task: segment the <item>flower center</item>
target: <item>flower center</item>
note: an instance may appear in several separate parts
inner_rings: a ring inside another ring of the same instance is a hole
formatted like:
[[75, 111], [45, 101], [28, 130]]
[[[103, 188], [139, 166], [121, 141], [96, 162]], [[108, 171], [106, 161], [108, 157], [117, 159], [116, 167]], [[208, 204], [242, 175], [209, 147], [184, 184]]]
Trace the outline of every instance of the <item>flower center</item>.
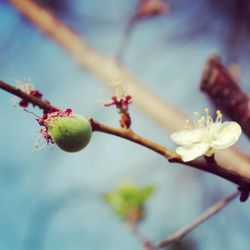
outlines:
[[187, 120], [185, 121], [186, 125], [186, 129], [187, 128], [191, 130], [202, 130], [201, 138], [200, 139], [202, 142], [209, 143], [216, 139], [217, 131], [219, 126], [222, 122], [222, 114], [220, 110], [217, 110], [216, 112], [216, 116], [215, 121], [211, 116], [208, 108], [205, 108], [205, 115], [201, 115], [200, 113], [196, 112], [193, 113], [194, 116], [191, 124], [189, 120]]
[[193, 113], [194, 117], [192, 121], [194, 123], [192, 124], [191, 125], [190, 120], [186, 120], [185, 122], [186, 126], [185, 127], [192, 130], [195, 129], [209, 129], [207, 130], [213, 129], [214, 125], [217, 124], [221, 124], [222, 122], [222, 114], [220, 110], [217, 110], [216, 113], [216, 117], [214, 121], [211, 115], [208, 108], [205, 108], [205, 115], [202, 116], [199, 112], [195, 112]]

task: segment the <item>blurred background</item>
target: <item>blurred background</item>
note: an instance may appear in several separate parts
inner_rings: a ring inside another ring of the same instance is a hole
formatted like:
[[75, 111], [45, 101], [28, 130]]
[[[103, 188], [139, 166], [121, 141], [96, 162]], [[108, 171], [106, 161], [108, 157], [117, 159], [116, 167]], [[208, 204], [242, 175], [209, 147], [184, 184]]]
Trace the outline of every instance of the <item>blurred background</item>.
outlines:
[[[122, 179], [131, 179], [140, 185], [154, 185], [157, 190], [147, 204], [147, 215], [141, 226], [143, 231], [156, 242], [191, 222], [194, 218], [211, 205], [235, 189], [233, 184], [211, 175], [193, 169], [167, 163], [163, 158], [144, 148], [124, 140], [101, 133], [95, 133], [89, 146], [81, 152], [72, 154], [63, 152], [56, 147], [47, 147], [33, 154], [32, 147], [38, 135], [39, 127], [33, 116], [11, 105], [12, 96], [1, 90], [0, 95], [0, 200], [0, 250], [73, 250], [88, 249], [99, 250], [103, 249], [114, 250], [141, 249], [140, 245], [121, 220], [114, 215], [110, 208], [101, 198], [102, 193], [112, 191]], [[128, 38], [122, 52], [122, 62], [146, 87], [162, 98], [189, 115], [195, 110], [202, 111], [209, 103], [206, 97], [199, 89], [199, 83], [204, 64], [210, 54], [219, 53], [227, 67], [236, 62], [241, 72], [239, 81], [240, 85], [246, 92], [250, 92], [249, 47], [250, 2], [246, 0], [199, 1], [195, 0], [168, 0], [166, 14], [143, 19], [136, 23]], [[19, 80], [30, 78], [33, 85], [54, 105], [63, 108], [70, 107], [76, 112], [113, 126], [118, 126], [118, 116], [114, 108], [104, 108], [97, 100], [109, 97], [109, 92], [99, 91], [105, 84], [78, 66], [75, 62], [65, 51], [43, 34], [17, 11], [7, 0], [0, 0], [0, 79], [14, 85]], [[71, 27], [93, 47], [101, 53], [111, 56], [115, 56], [126, 27], [138, 4], [138, 0], [108, 0], [104, 1], [90, 0], [63, 0], [59, 1], [47, 0], [35, 1], [47, 8], [65, 23]], [[203, 224], [172, 249], [224, 250], [249, 249], [250, 211], [248, 204], [235, 201], [220, 213]], [[132, 127], [136, 132], [170, 148], [175, 148], [165, 128], [139, 110], [136, 106], [131, 106]], [[238, 146], [248, 152], [250, 148], [246, 138], [242, 136]], [[39, 115], [41, 110], [29, 108]]]

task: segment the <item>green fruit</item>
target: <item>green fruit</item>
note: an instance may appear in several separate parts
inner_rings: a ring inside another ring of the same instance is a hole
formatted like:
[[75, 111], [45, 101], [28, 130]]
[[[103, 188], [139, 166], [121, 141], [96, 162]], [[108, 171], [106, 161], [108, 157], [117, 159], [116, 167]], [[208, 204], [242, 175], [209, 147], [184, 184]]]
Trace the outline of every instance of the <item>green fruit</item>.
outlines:
[[49, 122], [48, 129], [50, 135], [56, 144], [63, 150], [69, 152], [77, 152], [84, 148], [89, 142], [91, 138], [92, 133], [92, 129], [90, 124], [88, 120], [84, 117], [83, 116], [74, 114], [74, 115], [62, 117], [58, 117]]

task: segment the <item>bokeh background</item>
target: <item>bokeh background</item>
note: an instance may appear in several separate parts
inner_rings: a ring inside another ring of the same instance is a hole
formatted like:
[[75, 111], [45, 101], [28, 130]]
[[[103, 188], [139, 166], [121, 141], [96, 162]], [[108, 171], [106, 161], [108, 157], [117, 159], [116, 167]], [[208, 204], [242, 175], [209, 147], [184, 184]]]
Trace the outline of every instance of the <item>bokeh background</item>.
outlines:
[[[96, 133], [88, 147], [79, 153], [68, 154], [55, 147], [48, 147], [33, 154], [32, 147], [38, 135], [39, 128], [33, 116], [10, 104], [12, 96], [1, 90], [0, 100], [0, 250], [75, 250], [86, 249], [101, 250], [105, 249], [114, 250], [141, 249], [140, 245], [121, 220], [116, 217], [101, 197], [102, 193], [111, 191], [125, 178], [131, 179], [140, 185], [153, 185], [158, 189], [147, 205], [147, 216], [141, 227], [155, 242], [184, 226], [212, 204], [235, 189], [234, 185], [209, 174], [167, 163], [164, 159], [142, 147], [121, 139], [106, 134]], [[213, 53], [220, 53], [225, 65], [237, 62], [241, 69], [240, 86], [249, 93], [249, 42], [250, 4], [246, 1], [200, 1], [196, 0], [174, 1], [168, 0], [169, 9], [168, 14], [139, 22], [135, 27], [124, 52], [123, 63], [144, 85], [165, 100], [189, 114], [196, 110], [200, 111], [210, 103], [199, 90], [199, 81], [207, 57]], [[15, 85], [17, 80], [31, 79], [34, 86], [41, 91], [48, 100], [56, 106], [64, 108], [70, 107], [76, 112], [95, 119], [107, 124], [116, 126], [119, 118], [114, 109], [104, 108], [97, 100], [109, 97], [109, 93], [100, 91], [105, 84], [80, 68], [64, 50], [41, 33], [15, 10], [7, 0], [0, 0], [0, 79]], [[72, 0], [51, 1], [39, 0], [38, 2], [51, 10], [54, 14], [71, 27], [93, 47], [102, 53], [112, 56], [116, 50], [127, 22], [137, 5], [137, 0], [108, 0], [104, 1], [90, 0]], [[249, 204], [236, 201], [202, 225], [183, 240], [182, 244], [171, 249], [226, 250], [249, 250], [250, 213]], [[171, 141], [165, 129], [133, 105], [131, 111], [134, 130], [157, 142], [174, 149], [175, 145]], [[243, 135], [238, 146], [248, 152], [250, 147]], [[39, 115], [40, 111], [36, 109], [32, 110]]]

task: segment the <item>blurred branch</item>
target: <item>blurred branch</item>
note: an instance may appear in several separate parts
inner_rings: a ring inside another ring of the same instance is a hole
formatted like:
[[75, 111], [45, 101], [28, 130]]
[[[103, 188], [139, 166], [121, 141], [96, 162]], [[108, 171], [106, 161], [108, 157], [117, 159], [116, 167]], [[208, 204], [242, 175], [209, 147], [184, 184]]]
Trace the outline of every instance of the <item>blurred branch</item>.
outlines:
[[191, 224], [184, 228], [178, 231], [174, 234], [161, 241], [157, 246], [157, 249], [165, 248], [166, 247], [177, 242], [183, 238], [185, 236], [192, 231], [198, 226], [211, 217], [216, 214], [224, 208], [232, 201], [237, 197], [238, 197], [240, 193], [239, 191], [236, 191], [224, 198], [215, 204], [194, 220]]
[[[175, 163], [179, 163], [183, 165], [188, 166], [204, 171], [208, 172], [223, 178], [236, 184], [240, 186], [240, 190], [244, 193], [248, 193], [250, 189], [250, 168], [246, 170], [240, 168], [233, 170], [224, 165], [220, 165], [215, 161], [209, 162], [204, 159], [201, 160], [199, 159], [188, 162], [183, 162], [180, 156], [174, 152], [165, 147], [155, 143], [133, 132], [132, 130], [123, 128], [114, 128], [90, 119], [91, 126], [93, 131], [96, 131], [114, 135], [128, 140], [148, 148], [153, 151], [161, 155], [166, 158], [170, 162]], [[0, 88], [9, 92], [23, 99], [27, 100], [31, 103], [39, 107], [45, 111], [52, 110], [59, 110], [58, 108], [51, 105], [48, 101], [26, 94], [22, 91], [7, 84], [0, 80]]]
[[122, 62], [124, 51], [125, 53], [126, 47], [127, 47], [129, 42], [131, 38], [132, 32], [136, 24], [136, 20], [133, 15], [132, 17], [130, 17], [126, 24], [124, 29], [122, 33], [122, 35], [118, 44], [118, 46], [115, 53], [115, 58], [118, 62]]
[[[83, 69], [88, 71], [105, 83], [110, 83], [117, 79], [121, 79], [121, 84], [124, 83], [128, 86], [128, 92], [133, 98], [134, 103], [156, 121], [164, 127], [171, 131], [175, 131], [183, 127], [183, 122], [186, 118], [184, 114], [174, 107], [142, 86], [128, 71], [123, 65], [119, 64], [112, 58], [102, 54], [90, 47], [84, 39], [58, 19], [49, 11], [30, 0], [9, 0], [10, 3], [25, 17], [36, 27], [51, 39], [66, 50], [72, 58], [76, 60]], [[167, 118], [171, 116], [171, 120]]]
[[[80, 65], [83, 69], [87, 70], [95, 76], [99, 78], [105, 83], [109, 83], [117, 79], [122, 79], [122, 82], [128, 85], [129, 94], [133, 97], [134, 103], [152, 118], [170, 132], [174, 132], [183, 128], [183, 121], [187, 118], [184, 114], [161, 98], [142, 86], [127, 70], [125, 67], [117, 63], [114, 59], [104, 55], [96, 51], [88, 45], [85, 40], [55, 17], [52, 13], [30, 0], [9, 0], [28, 20], [45, 34], [68, 52]], [[243, 154], [235, 149], [231, 148], [223, 151], [217, 156], [217, 161], [228, 167], [229, 171], [240, 172], [247, 174], [250, 168], [249, 159]]]
[[201, 90], [203, 91], [210, 97], [211, 101], [229, 117], [233, 120], [238, 122], [241, 126], [244, 133], [250, 138], [250, 99], [248, 95], [241, 90], [238, 84], [234, 80], [231, 75], [223, 65], [220, 60], [219, 56], [212, 56], [207, 61], [201, 81]]
[[[87, 70], [94, 75], [106, 83], [112, 82], [116, 79], [122, 79], [122, 82], [128, 85], [129, 94], [132, 96], [135, 104], [153, 119], [170, 132], [182, 129], [184, 125], [183, 121], [187, 118], [184, 114], [161, 98], [142, 86], [127, 70], [125, 67], [118, 63], [113, 59], [98, 52], [89, 46], [88, 46], [86, 41], [71, 29], [58, 19], [49, 11], [30, 0], [9, 0], [13, 5], [22, 14], [34, 25], [50, 38], [67, 51], [71, 57], [75, 59], [83, 69]], [[235, 149], [231, 148], [223, 151], [218, 155], [216, 160], [225, 166], [231, 171], [235, 172], [239, 172], [247, 176], [250, 168], [249, 160], [245, 155]]]

